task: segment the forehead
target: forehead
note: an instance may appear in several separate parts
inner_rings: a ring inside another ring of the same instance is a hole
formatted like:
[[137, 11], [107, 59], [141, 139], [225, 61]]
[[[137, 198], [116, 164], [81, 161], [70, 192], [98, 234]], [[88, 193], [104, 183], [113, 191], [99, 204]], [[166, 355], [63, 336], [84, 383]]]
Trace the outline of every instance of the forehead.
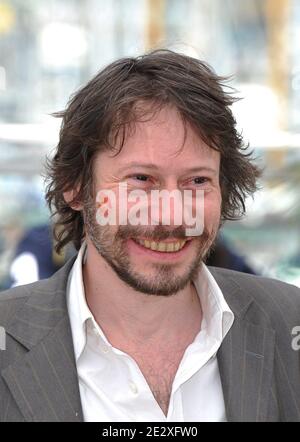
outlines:
[[178, 111], [172, 107], [165, 107], [153, 115], [151, 119], [143, 122], [137, 122], [127, 136], [123, 146], [119, 153], [106, 151], [101, 153], [98, 158], [102, 163], [105, 162], [108, 167], [112, 166], [115, 168], [122, 167], [132, 163], [147, 163], [152, 164], [159, 168], [165, 169], [169, 169], [173, 166], [179, 167], [185, 164], [197, 163], [192, 166], [203, 166], [203, 161], [205, 166], [218, 167], [220, 154], [205, 143], [193, 127], [187, 121], [185, 124]]

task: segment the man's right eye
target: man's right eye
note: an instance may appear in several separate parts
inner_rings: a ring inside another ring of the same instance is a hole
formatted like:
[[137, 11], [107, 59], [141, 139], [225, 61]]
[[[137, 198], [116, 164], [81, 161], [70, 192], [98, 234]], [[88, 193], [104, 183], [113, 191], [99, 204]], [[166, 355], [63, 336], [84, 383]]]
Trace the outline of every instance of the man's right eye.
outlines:
[[147, 180], [149, 177], [145, 175], [139, 174], [140, 175], [135, 175], [131, 177], [134, 178], [140, 181], [147, 181]]
[[135, 174], [127, 177], [127, 181], [128, 185], [133, 187], [134, 188], [142, 188], [146, 190], [147, 189], [152, 189], [156, 181], [153, 177], [143, 174]]

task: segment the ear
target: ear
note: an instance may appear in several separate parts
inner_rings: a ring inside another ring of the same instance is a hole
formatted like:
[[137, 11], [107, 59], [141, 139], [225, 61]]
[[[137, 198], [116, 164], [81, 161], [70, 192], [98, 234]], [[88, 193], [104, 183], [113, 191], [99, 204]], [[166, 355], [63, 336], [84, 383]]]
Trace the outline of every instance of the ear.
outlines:
[[[64, 199], [67, 204], [74, 210], [75, 210], [79, 211], [83, 209], [83, 206], [81, 202], [80, 201], [76, 201], [76, 195], [79, 192], [73, 189], [63, 193]], [[75, 197], [75, 201], [74, 199]]]

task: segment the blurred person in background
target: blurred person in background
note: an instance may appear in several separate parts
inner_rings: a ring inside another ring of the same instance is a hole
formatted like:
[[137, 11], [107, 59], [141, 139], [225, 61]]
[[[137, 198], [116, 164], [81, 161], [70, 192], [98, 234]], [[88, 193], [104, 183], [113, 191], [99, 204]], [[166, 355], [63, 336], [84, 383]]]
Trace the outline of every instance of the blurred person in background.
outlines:
[[219, 267], [238, 271], [251, 274], [258, 274], [248, 263], [246, 258], [237, 252], [229, 242], [222, 235], [218, 235], [213, 246], [210, 251], [205, 261], [206, 265]]
[[[55, 236], [57, 252], [71, 242], [79, 253], [49, 279], [8, 290], [0, 296], [0, 322], [7, 332], [6, 354], [0, 353], [1, 376], [0, 383], [0, 421], [300, 421], [300, 382], [299, 353], [292, 343], [292, 330], [300, 321], [300, 290], [282, 282], [230, 270], [208, 267], [204, 262], [225, 219], [238, 219], [245, 211], [245, 197], [254, 193], [259, 172], [246, 150], [230, 108], [235, 99], [224, 87], [224, 78], [217, 76], [207, 64], [194, 58], [165, 50], [158, 50], [137, 58], [123, 58], [109, 65], [73, 96], [66, 110], [59, 114], [63, 120], [57, 152], [48, 165], [49, 181], [46, 198], [56, 217]], [[99, 189], [112, 190], [117, 197], [118, 186], [124, 182], [133, 190], [150, 192], [154, 189], [204, 191], [204, 230], [200, 236], [187, 236], [184, 224], [174, 227], [174, 212], [169, 225], [150, 226], [125, 224], [100, 225], [97, 217], [100, 201], [95, 199]]]
[[46, 224], [33, 227], [25, 232], [18, 244], [10, 268], [10, 272], [11, 286], [16, 286], [29, 283], [52, 276], [69, 258], [75, 254], [74, 248], [70, 245], [58, 254], [55, 249], [55, 243], [51, 225]]

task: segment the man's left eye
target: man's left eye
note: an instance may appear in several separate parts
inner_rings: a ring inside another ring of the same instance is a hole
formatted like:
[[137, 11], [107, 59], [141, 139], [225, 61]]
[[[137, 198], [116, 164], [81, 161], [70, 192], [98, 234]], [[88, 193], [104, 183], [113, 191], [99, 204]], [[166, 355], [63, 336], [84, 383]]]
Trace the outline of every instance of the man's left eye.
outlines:
[[202, 184], [207, 182], [208, 180], [208, 178], [202, 177], [197, 177], [193, 179], [194, 183], [197, 184]]

